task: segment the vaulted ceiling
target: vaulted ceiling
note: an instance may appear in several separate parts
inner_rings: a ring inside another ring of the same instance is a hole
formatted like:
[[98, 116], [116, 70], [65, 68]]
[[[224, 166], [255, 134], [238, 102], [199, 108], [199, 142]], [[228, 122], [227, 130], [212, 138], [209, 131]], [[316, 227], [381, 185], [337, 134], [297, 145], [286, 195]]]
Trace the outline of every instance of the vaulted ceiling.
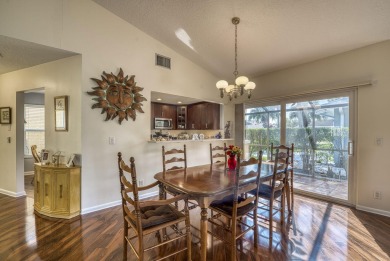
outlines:
[[[240, 17], [241, 21], [238, 27], [238, 69], [241, 74], [251, 77], [312, 61], [390, 39], [390, 0], [288, 0], [282, 1], [260, 0], [150, 0], [92, 0], [95, 2], [210, 72], [227, 80], [233, 77], [234, 65], [234, 26], [231, 22], [232, 17]], [[0, 74], [75, 55], [74, 53], [6, 37], [0, 35]]]
[[71, 56], [76, 55], [76, 53], [71, 52], [55, 48], [45, 46], [21, 40], [0, 35], [0, 75], [6, 73], [22, 69], [49, 62]]
[[144, 0], [93, 0], [97, 3], [123, 19], [214, 74], [221, 77], [233, 77], [234, 65], [234, 26], [231, 22], [232, 17], [238, 16], [241, 20], [238, 26], [238, 67], [240, 73], [249, 76], [254, 76], [316, 60], [382, 41], [390, 39], [390, 0], [288, 0], [282, 1], [260, 0]]

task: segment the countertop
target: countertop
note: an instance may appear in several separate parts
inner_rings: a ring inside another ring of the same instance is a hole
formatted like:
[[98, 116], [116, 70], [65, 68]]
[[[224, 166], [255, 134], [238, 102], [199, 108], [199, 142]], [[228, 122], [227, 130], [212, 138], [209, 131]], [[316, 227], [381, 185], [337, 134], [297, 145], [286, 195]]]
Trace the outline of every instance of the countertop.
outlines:
[[207, 142], [224, 141], [232, 141], [235, 139], [231, 139], [231, 138], [229, 139], [211, 139], [195, 140], [187, 139], [189, 140], [177, 140], [161, 141], [153, 141], [149, 140], [148, 143], [177, 143], [194, 142]]

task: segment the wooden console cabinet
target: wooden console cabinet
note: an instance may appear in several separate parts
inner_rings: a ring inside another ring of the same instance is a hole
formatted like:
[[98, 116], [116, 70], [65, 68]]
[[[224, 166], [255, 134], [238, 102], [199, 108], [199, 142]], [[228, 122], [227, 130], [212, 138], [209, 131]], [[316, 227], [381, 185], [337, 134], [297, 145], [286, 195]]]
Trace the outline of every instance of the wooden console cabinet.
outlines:
[[41, 215], [53, 218], [72, 219], [79, 217], [80, 213], [80, 207], [81, 203], [80, 196], [81, 189], [80, 187], [81, 169], [79, 166], [71, 167], [67, 167], [64, 165], [43, 165], [40, 163], [35, 163], [34, 168], [35, 174], [34, 183], [34, 208], [35, 212]]

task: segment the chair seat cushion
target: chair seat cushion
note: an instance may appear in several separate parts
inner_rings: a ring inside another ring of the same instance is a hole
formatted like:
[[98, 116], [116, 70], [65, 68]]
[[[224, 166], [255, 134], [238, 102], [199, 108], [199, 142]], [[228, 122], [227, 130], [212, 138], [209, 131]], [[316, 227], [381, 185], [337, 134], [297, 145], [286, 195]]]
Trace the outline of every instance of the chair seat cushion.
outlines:
[[[262, 198], [269, 199], [271, 198], [272, 190], [272, 186], [265, 184], [261, 184], [259, 188], [258, 195], [258, 196]], [[274, 198], [279, 198], [282, 194], [282, 190], [277, 190], [276, 192], [275, 190]], [[248, 193], [252, 194], [255, 194], [256, 192], [256, 190], [252, 190], [252, 191]]]
[[[158, 225], [184, 217], [184, 215], [170, 206], [166, 205], [162, 206], [150, 206], [141, 208], [141, 221], [143, 229], [149, 228]], [[135, 212], [134, 210], [133, 213]]]
[[[210, 209], [211, 208], [224, 213], [231, 216], [231, 214], [232, 216], [234, 195], [230, 195], [220, 200], [213, 201], [210, 205]], [[237, 209], [237, 215], [240, 216], [244, 215], [250, 211], [255, 207], [255, 204], [251, 203]], [[246, 199], [239, 196], [237, 202], [239, 203]]]

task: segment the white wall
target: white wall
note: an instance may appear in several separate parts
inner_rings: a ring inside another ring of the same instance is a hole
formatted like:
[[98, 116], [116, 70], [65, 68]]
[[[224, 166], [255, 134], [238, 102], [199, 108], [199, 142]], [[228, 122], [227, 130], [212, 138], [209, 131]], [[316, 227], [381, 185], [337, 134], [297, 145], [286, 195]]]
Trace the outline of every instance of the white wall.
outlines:
[[[9, 1], [0, 3], [0, 34], [71, 51], [82, 54], [82, 59], [80, 72], [81, 84], [75, 86], [65, 85], [61, 88], [61, 95], [70, 95], [70, 100], [79, 97], [81, 107], [77, 107], [77, 118], [70, 118], [70, 125], [80, 128], [79, 137], [66, 132], [61, 136], [49, 137], [46, 142], [49, 148], [58, 149], [82, 153], [82, 210], [86, 212], [110, 205], [119, 199], [119, 185], [116, 155], [120, 150], [126, 159], [135, 155], [138, 176], [148, 183], [152, 182], [155, 173], [162, 170], [161, 163], [161, 145], [147, 143], [150, 133], [150, 91], [156, 91], [220, 102], [215, 84], [217, 78], [152, 38], [90, 1], [58, 1], [40, 0], [33, 3], [27, 2]], [[117, 73], [121, 67], [125, 74], [135, 75], [138, 85], [145, 88], [143, 94], [148, 100], [143, 107], [145, 113], [137, 113], [136, 121], [124, 121], [120, 126], [116, 120], [106, 122], [98, 109], [91, 110], [92, 98], [86, 92], [96, 85], [90, 78], [99, 78], [103, 71]], [[6, 182], [6, 188], [15, 192], [15, 179], [12, 175], [15, 171], [14, 153], [11, 151], [7, 165], [9, 176], [0, 174], [0, 178]], [[172, 71], [154, 65], [155, 52], [172, 58]], [[206, 163], [206, 158], [191, 152], [191, 147], [189, 151], [190, 164]], [[225, 120], [233, 120], [233, 107], [227, 104], [224, 114]], [[0, 97], [5, 100], [15, 100], [15, 90], [10, 90]], [[18, 12], [19, 7], [25, 10], [34, 10], [39, 5], [39, 12]], [[112, 136], [116, 138], [116, 145], [109, 145], [107, 139]], [[48, 128], [53, 128], [53, 121], [47, 121]], [[0, 156], [0, 163], [7, 161], [4, 156]], [[0, 149], [7, 148], [7, 144], [0, 144]], [[204, 145], [192, 146], [194, 150]], [[67, 143], [74, 143], [70, 149]], [[0, 83], [0, 91], [5, 86]], [[52, 99], [53, 95], [48, 95], [48, 99]]]
[[[299, 93], [321, 88], [325, 89], [348, 83], [354, 83], [367, 80], [376, 80], [375, 86], [359, 88], [358, 93], [358, 114], [357, 173], [357, 186], [356, 195], [358, 208], [390, 216], [390, 191], [387, 186], [390, 182], [390, 171], [386, 165], [390, 151], [390, 122], [385, 115], [388, 110], [390, 93], [390, 41], [386, 41], [307, 64], [268, 74], [255, 79], [257, 86], [253, 95], [253, 100], [269, 97], [280, 96]], [[382, 200], [373, 200], [373, 191], [382, 191]], [[384, 141], [382, 146], [376, 146], [376, 137], [382, 137]]]
[[[1, 153], [0, 160], [1, 167], [0, 172], [0, 189], [5, 193], [12, 195], [19, 195], [24, 193], [23, 173], [17, 173], [16, 168], [23, 156], [23, 152], [18, 155], [16, 141], [24, 142], [23, 130], [24, 122], [23, 117], [17, 120], [16, 113], [19, 110], [23, 116], [23, 98], [18, 104], [16, 97], [17, 92], [24, 97], [23, 91], [38, 88], [45, 87], [45, 110], [46, 108], [45, 131], [46, 146], [48, 150], [56, 151], [61, 150], [70, 153], [81, 153], [81, 146], [79, 141], [81, 134], [80, 95], [81, 73], [81, 56], [75, 56], [68, 58], [1, 75], [0, 76], [0, 105], [9, 106], [13, 109], [12, 119], [13, 125], [0, 125], [0, 150], [8, 153]], [[69, 118], [71, 119], [68, 132], [54, 132], [54, 96], [69, 95]], [[11, 144], [7, 143], [5, 137], [10, 136], [12, 140]]]

